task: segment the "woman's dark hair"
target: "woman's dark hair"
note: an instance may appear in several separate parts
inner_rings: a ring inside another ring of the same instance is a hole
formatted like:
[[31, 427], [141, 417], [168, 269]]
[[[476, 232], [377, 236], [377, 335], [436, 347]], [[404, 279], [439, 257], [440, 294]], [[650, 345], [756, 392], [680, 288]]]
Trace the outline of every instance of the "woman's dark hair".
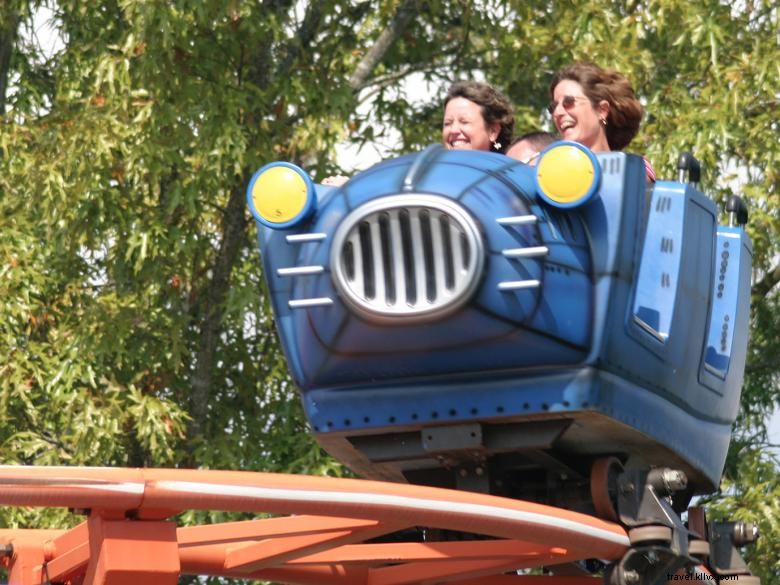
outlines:
[[554, 76], [550, 85], [550, 96], [552, 97], [556, 86], [563, 80], [571, 80], [580, 84], [586, 96], [595, 108], [603, 99], [610, 104], [606, 122], [606, 136], [610, 149], [619, 151], [626, 147], [638, 132], [643, 112], [643, 107], [636, 97], [630, 82], [622, 75], [614, 70], [604, 69], [592, 63], [574, 63], [558, 71]]
[[462, 97], [480, 106], [483, 118], [487, 127], [498, 122], [500, 130], [496, 142], [500, 144], [499, 149], [491, 145], [491, 150], [504, 153], [509, 145], [512, 138], [514, 127], [513, 109], [510, 101], [505, 95], [490, 84], [474, 81], [457, 81], [450, 87], [444, 101], [444, 108], [453, 98]]

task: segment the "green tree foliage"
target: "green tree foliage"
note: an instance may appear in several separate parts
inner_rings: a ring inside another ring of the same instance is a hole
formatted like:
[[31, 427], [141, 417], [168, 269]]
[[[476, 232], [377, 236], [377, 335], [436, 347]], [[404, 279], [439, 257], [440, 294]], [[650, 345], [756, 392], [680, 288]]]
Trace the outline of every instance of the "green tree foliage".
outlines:
[[770, 458], [755, 449], [743, 449], [740, 453], [735, 469], [723, 479], [720, 492], [704, 503], [710, 519], [751, 522], [759, 528], [760, 537], [755, 545], [751, 545], [744, 556], [754, 572], [761, 577], [763, 583], [777, 583], [780, 569], [777, 537], [780, 526], [777, 509], [780, 498], [780, 476], [777, 469], [777, 461]]
[[[591, 60], [627, 73], [648, 109], [642, 131], [629, 149], [647, 154], [662, 176], [674, 176], [677, 153], [691, 148], [705, 165], [703, 187], [721, 201], [739, 188], [750, 204], [755, 258], [752, 341], [741, 417], [717, 510], [743, 516], [758, 515], [766, 534], [748, 554], [766, 583], [780, 583], [778, 465], [767, 457], [764, 418], [780, 400], [779, 218], [777, 116], [780, 83], [777, 6], [767, 0], [681, 2], [677, 0], [505, 0], [326, 0], [305, 3], [288, 0], [154, 0], [6, 0], [0, 8], [0, 356], [0, 442], [3, 462], [47, 464], [178, 465], [340, 474], [340, 467], [322, 455], [307, 432], [276, 341], [244, 199], [245, 185], [255, 168], [274, 159], [302, 163], [316, 176], [336, 172], [334, 147], [338, 142], [383, 143], [397, 153], [439, 140], [440, 103], [426, 92], [441, 92], [454, 78], [484, 77], [507, 91], [517, 105], [517, 132], [551, 125], [544, 112], [551, 73], [571, 60]], [[32, 15], [47, 6], [64, 47], [48, 56], [33, 42]], [[22, 522], [21, 512], [2, 511], [4, 524]]]

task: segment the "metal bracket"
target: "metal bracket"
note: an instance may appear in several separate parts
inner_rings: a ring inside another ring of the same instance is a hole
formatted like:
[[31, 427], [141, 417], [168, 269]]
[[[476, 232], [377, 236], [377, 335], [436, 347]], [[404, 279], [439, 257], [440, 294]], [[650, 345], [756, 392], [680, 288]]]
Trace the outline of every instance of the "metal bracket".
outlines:
[[671, 529], [672, 537], [669, 546], [673, 553], [688, 557], [688, 531], [678, 514], [674, 511], [668, 497], [674, 493], [687, 488], [687, 478], [683, 472], [666, 468], [657, 468], [649, 471], [637, 470], [628, 470], [618, 475], [617, 506], [620, 520], [624, 525], [632, 528], [651, 525], [665, 526]]
[[759, 536], [758, 527], [754, 523], [740, 522], [713, 522], [709, 524], [710, 540], [710, 564], [713, 570], [719, 575], [749, 575], [752, 574], [738, 551], [738, 547], [755, 542]]
[[[617, 509], [620, 520], [629, 530], [632, 547], [610, 570], [605, 581], [608, 585], [661, 585], [680, 569], [702, 563], [692, 555], [709, 557], [708, 567], [719, 577], [737, 575], [754, 579], [737, 548], [753, 542], [758, 538], [758, 529], [754, 524], [742, 522], [707, 522], [703, 508], [689, 509], [689, 524], [687, 528], [672, 507], [671, 496], [687, 488], [687, 479], [682, 472], [670, 469], [655, 469], [648, 471], [629, 470], [617, 475]], [[695, 543], [693, 551], [689, 547], [689, 539]]]
[[605, 585], [662, 585], [666, 584], [670, 576], [675, 574], [681, 568], [694, 565], [695, 561], [685, 556], [677, 555], [669, 549], [661, 546], [644, 546], [630, 549], [619, 562], [609, 568], [604, 579]]
[[482, 426], [477, 423], [467, 424], [422, 428], [422, 446], [425, 451], [431, 453], [436, 453], [466, 450], [479, 450], [484, 449], [482, 431]]
[[632, 546], [616, 564], [611, 567], [605, 578], [606, 585], [662, 585], [681, 568], [696, 566], [697, 561], [689, 555], [688, 544], [689, 532], [672, 506], [671, 495], [687, 488], [687, 478], [683, 472], [666, 468], [648, 470], [628, 470], [617, 475], [617, 510], [620, 521], [627, 527]]

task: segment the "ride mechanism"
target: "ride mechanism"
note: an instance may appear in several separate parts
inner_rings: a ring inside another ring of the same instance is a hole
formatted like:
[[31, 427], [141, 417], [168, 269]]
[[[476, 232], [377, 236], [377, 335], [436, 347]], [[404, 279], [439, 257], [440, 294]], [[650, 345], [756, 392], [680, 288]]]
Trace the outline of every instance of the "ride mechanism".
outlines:
[[[738, 196], [728, 202], [729, 225], [718, 225], [716, 204], [698, 191], [699, 164], [687, 154], [680, 157], [678, 180], [647, 186], [642, 158], [622, 153], [593, 153], [577, 143], [557, 142], [545, 150], [534, 168], [493, 153], [447, 151], [437, 146], [376, 165], [336, 189], [314, 184], [304, 171], [289, 163], [271, 163], [254, 174], [247, 191], [279, 334], [312, 431], [322, 446], [366, 480], [204, 470], [0, 467], [0, 502], [6, 505], [67, 507], [87, 517], [72, 530], [0, 529], [0, 550], [10, 583], [173, 584], [182, 573], [246, 578], [305, 585], [390, 585], [457, 582], [466, 585], [640, 585], [683, 579], [756, 583], [737, 550], [758, 537], [754, 525], [708, 521], [703, 508], [689, 506], [693, 495], [711, 493], [719, 482], [738, 405], [746, 356], [752, 247], [743, 229], [748, 213]], [[179, 528], [172, 518], [188, 509], [256, 513], [257, 519]]]

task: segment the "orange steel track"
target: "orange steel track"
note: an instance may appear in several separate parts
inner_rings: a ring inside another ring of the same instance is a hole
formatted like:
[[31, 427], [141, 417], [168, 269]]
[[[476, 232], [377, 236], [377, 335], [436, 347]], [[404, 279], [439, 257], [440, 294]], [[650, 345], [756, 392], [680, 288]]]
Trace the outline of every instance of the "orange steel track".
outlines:
[[[262, 473], [189, 470], [0, 466], [0, 505], [64, 507], [88, 511], [86, 521], [69, 530], [3, 529], [0, 533], [9, 583], [20, 585], [51, 583], [126, 585], [175, 585], [180, 574], [214, 575], [305, 585], [384, 585], [456, 583], [463, 585], [583, 585], [601, 583], [600, 578], [517, 575], [518, 570], [595, 558], [608, 561], [620, 558], [630, 545], [623, 527], [588, 516], [547, 506], [493, 496], [450, 490], [371, 481]], [[219, 510], [271, 514], [279, 516], [209, 525], [179, 527], [169, 518], [185, 510]], [[398, 542], [398, 535], [384, 543], [381, 537], [412, 527], [426, 527], [426, 541]], [[481, 535], [473, 540], [435, 540], [442, 530]]]

